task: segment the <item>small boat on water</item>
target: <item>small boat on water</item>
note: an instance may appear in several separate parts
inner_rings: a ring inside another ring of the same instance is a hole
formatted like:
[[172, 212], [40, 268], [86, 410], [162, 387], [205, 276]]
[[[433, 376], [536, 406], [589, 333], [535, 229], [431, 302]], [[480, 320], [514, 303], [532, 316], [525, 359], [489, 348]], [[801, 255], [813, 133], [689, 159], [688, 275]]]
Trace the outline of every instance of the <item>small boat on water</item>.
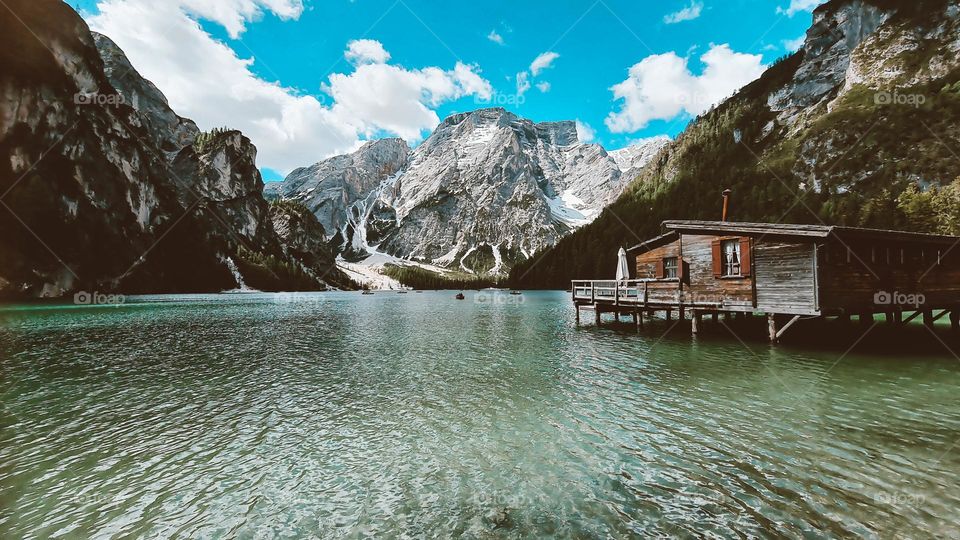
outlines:
[[463, 300], [465, 299], [465, 295], [463, 293], [459, 293], [454, 297], [458, 300]]
[[404, 290], [399, 290], [398, 289], [397, 294], [408, 294], [408, 291]]
[[519, 291], [515, 290], [511, 290], [510, 293], [510, 295], [520, 295], [523, 294]]
[[374, 293], [372, 291], [368, 290], [364, 290], [360, 293], [363, 295], [373, 295]]

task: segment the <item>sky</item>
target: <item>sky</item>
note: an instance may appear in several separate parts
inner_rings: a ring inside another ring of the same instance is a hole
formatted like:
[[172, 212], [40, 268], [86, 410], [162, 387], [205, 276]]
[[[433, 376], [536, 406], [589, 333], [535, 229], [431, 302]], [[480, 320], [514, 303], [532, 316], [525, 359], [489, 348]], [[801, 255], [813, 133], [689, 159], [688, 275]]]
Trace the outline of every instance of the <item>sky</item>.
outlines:
[[576, 120], [581, 141], [599, 143], [611, 151], [657, 135], [676, 136], [694, 118], [760, 75], [773, 61], [799, 48], [819, 0], [487, 0], [483, 2], [410, 0], [70, 0], [92, 28], [114, 39], [140, 73], [158, 86], [178, 114], [195, 120], [200, 128], [228, 127], [242, 130], [258, 147], [258, 165], [267, 181], [281, 179], [294, 168], [354, 150], [367, 140], [398, 135], [415, 147], [448, 115], [495, 105], [535, 121]]

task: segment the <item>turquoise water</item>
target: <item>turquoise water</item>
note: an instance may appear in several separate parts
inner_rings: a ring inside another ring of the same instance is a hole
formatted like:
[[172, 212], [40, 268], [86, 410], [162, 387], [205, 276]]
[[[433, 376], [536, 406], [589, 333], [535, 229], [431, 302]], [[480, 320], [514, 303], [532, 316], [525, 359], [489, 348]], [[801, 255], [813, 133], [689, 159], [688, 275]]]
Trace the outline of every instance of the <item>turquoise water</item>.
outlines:
[[781, 536], [956, 537], [960, 534], [960, 361], [946, 354], [910, 358], [781, 347], [720, 335], [691, 339], [686, 331], [664, 336], [665, 323], [644, 329], [576, 326], [566, 293], [470, 293], [459, 303], [448, 293], [384, 293], [250, 294], [129, 298], [122, 306], [26, 306], [0, 310], [0, 537], [181, 537], [185, 538], [352, 537], [522, 537]]

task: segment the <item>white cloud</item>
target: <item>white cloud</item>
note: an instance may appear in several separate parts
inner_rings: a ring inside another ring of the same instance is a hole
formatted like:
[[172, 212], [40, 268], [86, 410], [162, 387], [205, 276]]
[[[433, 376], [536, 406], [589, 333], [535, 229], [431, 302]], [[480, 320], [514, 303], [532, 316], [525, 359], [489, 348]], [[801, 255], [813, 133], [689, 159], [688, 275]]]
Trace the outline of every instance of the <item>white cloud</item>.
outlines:
[[375, 40], [365, 39], [361, 39], [348, 42], [345, 58], [352, 63], [357, 64], [375, 63], [380, 64], [386, 63], [390, 58], [390, 54], [386, 51], [381, 43]]
[[787, 8], [777, 7], [777, 13], [785, 14], [791, 17], [797, 13], [803, 11], [810, 12], [820, 5], [826, 2], [828, 0], [790, 0], [790, 4]]
[[488, 100], [493, 91], [489, 83], [480, 76], [476, 67], [459, 63], [447, 71], [438, 67], [407, 69], [385, 63], [390, 56], [377, 41], [351, 41], [344, 55], [358, 63], [350, 73], [332, 75], [323, 87], [329, 96], [314, 97], [257, 77], [250, 69], [255, 60], [240, 58], [231, 48], [209, 36], [193, 18], [205, 13], [238, 34], [264, 10], [289, 18], [298, 17], [299, 0], [103, 0], [97, 5], [101, 13], [89, 19], [90, 27], [111, 37], [126, 53], [139, 72], [163, 90], [175, 112], [195, 120], [203, 130], [222, 125], [242, 130], [258, 147], [258, 165], [284, 172], [357, 147], [364, 138], [385, 132], [417, 141], [440, 121], [434, 109], [443, 102], [471, 95]]
[[529, 74], [525, 71], [516, 74], [516, 93], [518, 97], [523, 96], [525, 92], [531, 88], [531, 84], [529, 80]]
[[335, 99], [331, 111], [339, 121], [351, 126], [360, 134], [367, 137], [375, 135], [377, 131], [384, 130], [408, 140], [418, 141], [423, 130], [436, 126], [440, 120], [432, 107], [472, 94], [481, 99], [489, 100], [492, 94], [492, 87], [474, 72], [472, 67], [458, 62], [454, 70], [448, 71], [433, 67], [416, 70], [410, 70], [387, 64], [367, 64], [359, 66], [352, 74], [333, 74], [323, 89]]
[[502, 36], [494, 29], [487, 35], [487, 39], [495, 43], [502, 45], [504, 44], [504, 40]]
[[[264, 10], [271, 12], [284, 20], [297, 19], [302, 13], [304, 8], [301, 0], [181, 0], [181, 4], [185, 10], [194, 16], [220, 24], [226, 29], [231, 37], [235, 39], [243, 32], [246, 22], [257, 20], [262, 16]], [[141, 23], [144, 21], [135, 21]]]
[[782, 40], [783, 47], [788, 51], [793, 52], [797, 51], [802, 48], [805, 42], [805, 35], [802, 35], [795, 39]]
[[594, 129], [586, 123], [581, 121], [578, 118], [575, 122], [578, 139], [581, 143], [587, 143], [591, 142], [595, 139], [596, 133]]
[[551, 87], [551, 83], [550, 83], [546, 81], [541, 81], [543, 82], [540, 82], [535, 85], [538, 90], [542, 93], [545, 93], [550, 91]]
[[533, 76], [537, 76], [543, 70], [549, 68], [552, 64], [559, 56], [556, 52], [548, 51], [537, 56], [531, 64], [529, 68]]
[[704, 4], [696, 0], [691, 0], [690, 5], [676, 12], [666, 15], [663, 20], [667, 24], [675, 24], [681, 22], [697, 19], [701, 14]]
[[615, 100], [623, 100], [621, 110], [609, 113], [605, 123], [611, 131], [618, 133], [636, 131], [645, 127], [650, 121], [658, 119], [669, 120], [681, 114], [698, 115], [731, 95], [742, 86], [760, 76], [766, 67], [762, 62], [762, 56], [733, 52], [728, 45], [713, 45], [700, 59], [706, 65], [701, 75], [695, 75], [689, 70], [688, 59], [679, 57], [675, 52], [649, 56], [630, 68], [628, 78], [612, 87]]

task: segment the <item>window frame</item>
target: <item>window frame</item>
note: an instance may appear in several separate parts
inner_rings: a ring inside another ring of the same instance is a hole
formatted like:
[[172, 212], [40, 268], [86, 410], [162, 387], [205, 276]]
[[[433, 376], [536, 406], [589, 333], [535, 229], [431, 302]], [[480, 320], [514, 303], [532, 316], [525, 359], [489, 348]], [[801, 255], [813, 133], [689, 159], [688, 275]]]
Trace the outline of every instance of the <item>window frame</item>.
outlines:
[[[679, 257], [677, 256], [662, 257], [663, 273], [662, 279], [671, 280], [679, 279]], [[672, 263], [672, 267], [669, 263]]]
[[[725, 238], [720, 240], [721, 272], [720, 278], [740, 278], [744, 277], [743, 270], [743, 260], [741, 250], [741, 238]], [[734, 247], [733, 253], [737, 255], [736, 269], [736, 273], [732, 273], [732, 267], [735, 265], [727, 260], [727, 253], [726, 246], [732, 244]]]

